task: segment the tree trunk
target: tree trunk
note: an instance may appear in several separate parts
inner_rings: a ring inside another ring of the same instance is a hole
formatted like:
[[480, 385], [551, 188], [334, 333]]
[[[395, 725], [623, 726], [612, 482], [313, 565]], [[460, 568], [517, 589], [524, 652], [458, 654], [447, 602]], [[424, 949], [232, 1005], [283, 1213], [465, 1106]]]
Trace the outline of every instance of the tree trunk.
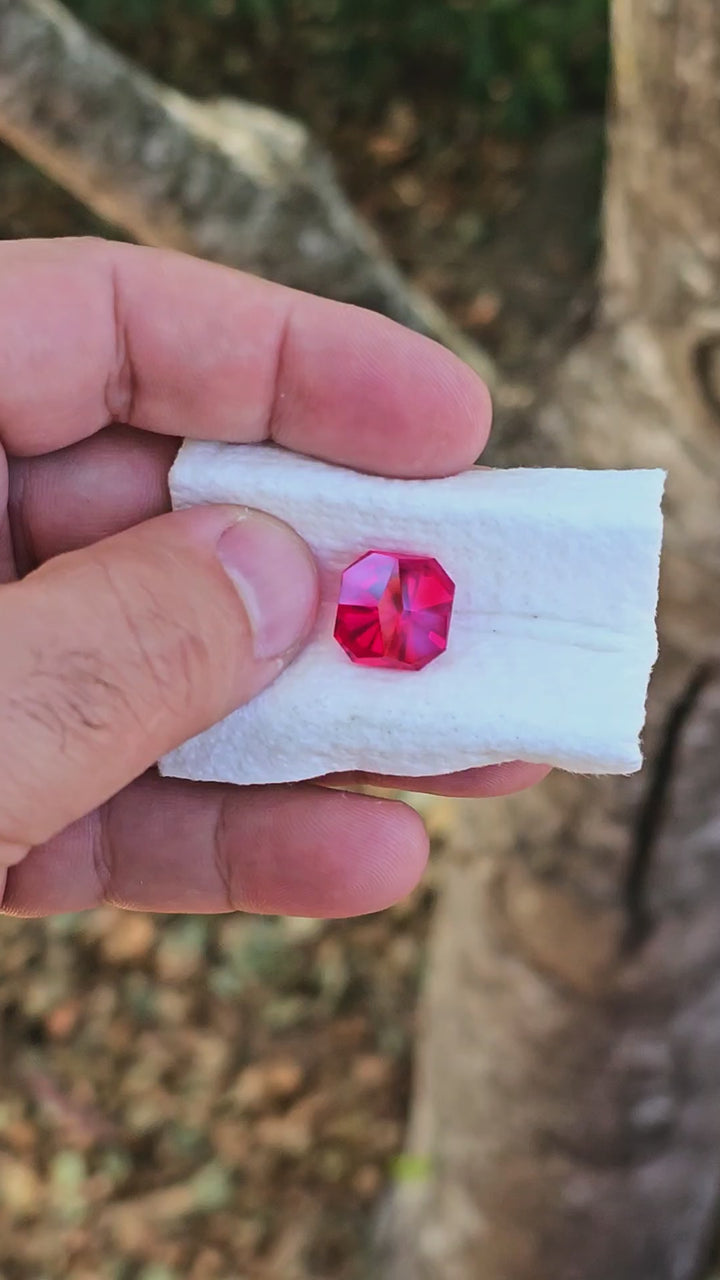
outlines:
[[499, 437], [492, 460], [607, 466], [666, 466], [669, 471], [660, 618], [661, 658], [652, 683], [645, 771], [634, 779], [594, 780], [559, 774], [523, 798], [462, 807], [461, 854], [449, 865], [435, 927], [421, 1025], [407, 1167], [415, 1176], [399, 1185], [389, 1206], [384, 1275], [397, 1280], [702, 1280], [720, 1215], [720, 741], [720, 268], [720, 7], [715, 0], [615, 0], [613, 11], [615, 79], [607, 179], [602, 301], [595, 329], [561, 366], [531, 443]]
[[405, 281], [371, 230], [352, 209], [336, 181], [330, 161], [301, 124], [276, 112], [231, 99], [202, 104], [153, 81], [77, 22], [56, 0], [0, 0], [0, 137], [104, 219], [143, 243], [177, 248], [294, 286], [374, 309], [444, 342], [490, 379], [492, 362], [448, 320], [442, 311]]

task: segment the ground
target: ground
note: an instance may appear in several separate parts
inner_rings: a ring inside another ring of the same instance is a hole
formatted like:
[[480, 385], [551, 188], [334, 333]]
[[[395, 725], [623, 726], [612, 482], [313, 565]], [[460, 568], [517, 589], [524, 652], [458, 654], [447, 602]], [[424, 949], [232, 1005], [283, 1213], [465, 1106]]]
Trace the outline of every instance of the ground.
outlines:
[[7, 1280], [71, 1277], [75, 1280], [168, 1280], [175, 1276], [195, 1280], [298, 1280], [357, 1276], [374, 1209], [389, 1177], [404, 1175], [400, 1152], [417, 985], [432, 889], [430, 880], [409, 902], [381, 916], [345, 923], [241, 917], [160, 919], [106, 910], [38, 925], [4, 920], [0, 1000], [5, 1022], [3, 1083], [0, 1089], [0, 1274]]
[[[1, 921], [0, 1012], [3, 1028], [3, 1070], [0, 1079], [0, 1280], [357, 1280], [365, 1275], [371, 1232], [391, 1179], [423, 1176], [401, 1153], [409, 1086], [416, 1001], [429, 919], [452, 829], [452, 803], [438, 800], [427, 809], [435, 844], [432, 868], [420, 890], [392, 911], [358, 921], [328, 922], [241, 917], [153, 918], [107, 910], [45, 922]], [[402, 267], [496, 355], [517, 403], [527, 408], [551, 358], [586, 322], [593, 302], [589, 271], [595, 243], [602, 131], [596, 117], [570, 119], [546, 135], [520, 141], [486, 131], [469, 108], [441, 99], [432, 103], [433, 129], [410, 100], [396, 97], [368, 118], [313, 119], [356, 203], [381, 231]], [[84, 210], [7, 151], [0, 151], [0, 236], [77, 234], [102, 230]]]

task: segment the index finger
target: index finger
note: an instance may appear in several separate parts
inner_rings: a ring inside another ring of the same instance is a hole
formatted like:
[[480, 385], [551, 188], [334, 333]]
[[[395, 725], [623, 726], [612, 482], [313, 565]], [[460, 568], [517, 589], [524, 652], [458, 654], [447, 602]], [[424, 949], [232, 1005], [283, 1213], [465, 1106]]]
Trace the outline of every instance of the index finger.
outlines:
[[0, 439], [14, 455], [42, 454], [78, 441], [115, 421], [157, 433], [242, 442], [273, 440], [293, 450], [365, 470], [410, 477], [444, 475], [470, 466], [485, 445], [490, 426], [490, 394], [474, 372], [441, 346], [374, 313], [302, 293], [178, 253], [98, 240], [4, 242], [0, 247]]

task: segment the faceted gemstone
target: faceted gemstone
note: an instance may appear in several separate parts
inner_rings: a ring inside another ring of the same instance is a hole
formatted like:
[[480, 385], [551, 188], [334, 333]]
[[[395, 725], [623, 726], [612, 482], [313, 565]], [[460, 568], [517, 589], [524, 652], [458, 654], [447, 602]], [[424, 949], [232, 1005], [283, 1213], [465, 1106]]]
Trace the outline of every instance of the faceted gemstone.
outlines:
[[454, 583], [438, 562], [432, 557], [369, 551], [349, 566], [343, 573], [334, 632], [334, 636], [353, 662], [362, 665], [398, 669], [419, 670], [445, 651], [455, 592]]

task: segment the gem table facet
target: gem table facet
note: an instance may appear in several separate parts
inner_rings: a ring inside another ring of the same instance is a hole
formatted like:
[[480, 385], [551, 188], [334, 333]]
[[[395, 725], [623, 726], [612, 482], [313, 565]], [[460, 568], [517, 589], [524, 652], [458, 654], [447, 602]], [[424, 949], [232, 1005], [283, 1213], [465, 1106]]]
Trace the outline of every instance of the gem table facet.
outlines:
[[455, 590], [453, 581], [435, 558], [373, 550], [366, 553], [348, 567], [343, 573], [334, 632], [335, 638], [353, 662], [360, 665], [407, 670], [420, 670], [446, 650]]

